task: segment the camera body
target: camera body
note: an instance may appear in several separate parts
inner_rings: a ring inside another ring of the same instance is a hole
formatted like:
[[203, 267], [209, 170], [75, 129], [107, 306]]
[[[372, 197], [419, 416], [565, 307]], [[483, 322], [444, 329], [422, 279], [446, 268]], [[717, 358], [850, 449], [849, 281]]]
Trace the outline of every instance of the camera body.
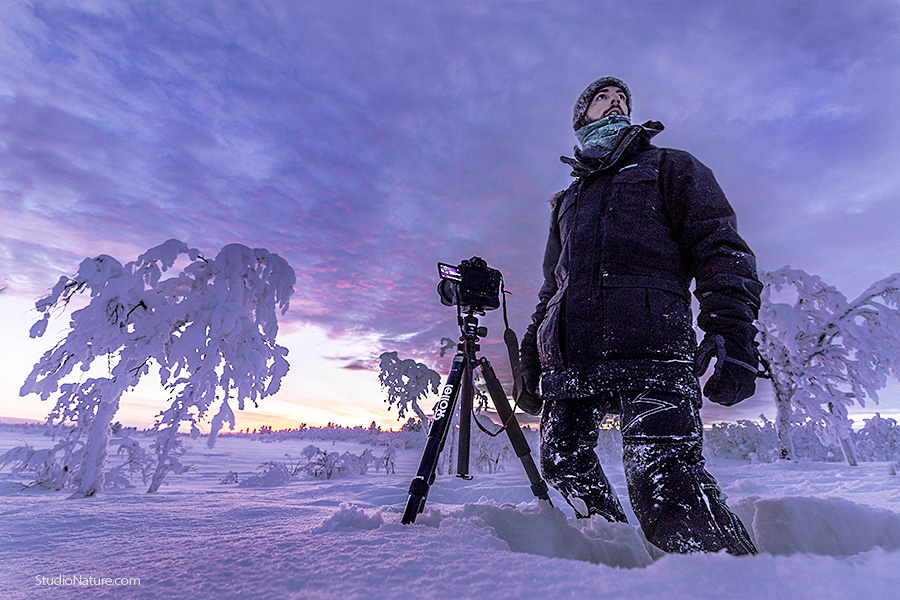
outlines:
[[459, 305], [462, 310], [483, 311], [496, 309], [500, 307], [500, 290], [502, 275], [500, 271], [489, 267], [485, 260], [476, 256], [468, 260], [464, 260], [457, 266], [444, 263], [438, 263], [438, 268], [440, 280], [437, 288], [442, 304], [449, 306]]

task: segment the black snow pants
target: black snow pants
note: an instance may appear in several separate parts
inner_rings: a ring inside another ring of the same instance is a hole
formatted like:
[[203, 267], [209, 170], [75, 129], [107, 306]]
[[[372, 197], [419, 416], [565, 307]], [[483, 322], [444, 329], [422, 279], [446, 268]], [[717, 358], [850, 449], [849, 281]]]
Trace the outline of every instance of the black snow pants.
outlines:
[[610, 521], [626, 522], [627, 518], [616, 495], [603, 471], [595, 449], [598, 443], [599, 427], [608, 411], [620, 412], [623, 443], [623, 461], [631, 506], [647, 539], [662, 550], [672, 553], [713, 552], [724, 550], [733, 555], [754, 554], [756, 550], [743, 525], [726, 505], [716, 481], [705, 469], [702, 454], [702, 428], [698, 410], [699, 398], [670, 392], [612, 392], [591, 398], [545, 401], [541, 424], [541, 469], [546, 480], [560, 492], [581, 518], [597, 513]]

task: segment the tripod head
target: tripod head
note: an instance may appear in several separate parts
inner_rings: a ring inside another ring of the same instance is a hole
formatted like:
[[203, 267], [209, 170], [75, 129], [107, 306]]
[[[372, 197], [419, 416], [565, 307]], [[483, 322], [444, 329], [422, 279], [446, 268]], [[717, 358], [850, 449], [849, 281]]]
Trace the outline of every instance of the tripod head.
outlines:
[[[458, 321], [461, 333], [461, 342], [478, 342], [480, 338], [486, 337], [488, 332], [487, 327], [479, 326], [478, 316], [478, 312], [474, 311], [470, 309], [465, 316], [461, 315], [458, 316]], [[483, 312], [480, 313], [483, 317]], [[476, 350], [478, 349], [476, 345]]]

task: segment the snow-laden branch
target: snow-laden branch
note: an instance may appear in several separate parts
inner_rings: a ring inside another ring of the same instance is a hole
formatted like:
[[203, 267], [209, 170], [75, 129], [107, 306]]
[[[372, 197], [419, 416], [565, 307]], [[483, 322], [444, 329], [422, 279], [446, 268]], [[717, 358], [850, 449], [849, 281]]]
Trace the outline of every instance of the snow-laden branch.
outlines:
[[[380, 355], [380, 365], [379, 380], [387, 392], [386, 401], [390, 406], [397, 405], [399, 421], [411, 407], [420, 421], [423, 438], [427, 439], [430, 429], [430, 420], [417, 401], [427, 397], [429, 393], [437, 394], [440, 387], [440, 374], [424, 365], [412, 359], [399, 359], [397, 352], [386, 352]], [[451, 440], [448, 451], [443, 457], [452, 464], [453, 457], [453, 441]], [[459, 418], [454, 415], [451, 422], [451, 432]]]
[[419, 418], [427, 435], [427, 428], [429, 421], [425, 413], [418, 404], [418, 400], [426, 397], [430, 393], [437, 393], [440, 385], [440, 375], [425, 365], [417, 362], [412, 359], [399, 359], [397, 352], [385, 352], [380, 357], [380, 366], [379, 381], [387, 392], [386, 400], [390, 406], [396, 405], [398, 410], [398, 420], [404, 417], [407, 411], [412, 408]]

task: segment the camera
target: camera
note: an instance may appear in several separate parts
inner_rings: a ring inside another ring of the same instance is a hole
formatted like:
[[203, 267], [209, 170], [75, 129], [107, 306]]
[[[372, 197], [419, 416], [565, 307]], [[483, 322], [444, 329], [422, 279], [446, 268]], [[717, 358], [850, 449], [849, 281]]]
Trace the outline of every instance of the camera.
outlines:
[[500, 271], [489, 267], [484, 259], [478, 257], [474, 257], [468, 260], [464, 260], [457, 266], [444, 263], [438, 263], [438, 268], [440, 280], [437, 288], [442, 304], [449, 306], [457, 305], [463, 310], [482, 311], [500, 308], [500, 290], [502, 275]]

